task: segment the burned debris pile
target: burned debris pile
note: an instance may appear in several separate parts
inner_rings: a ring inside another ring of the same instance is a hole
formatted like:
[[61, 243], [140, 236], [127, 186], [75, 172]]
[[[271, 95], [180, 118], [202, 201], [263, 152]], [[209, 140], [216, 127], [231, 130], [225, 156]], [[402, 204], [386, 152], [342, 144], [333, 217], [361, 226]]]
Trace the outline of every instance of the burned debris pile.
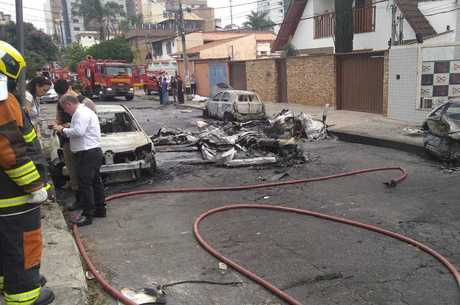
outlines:
[[182, 145], [186, 144], [197, 147], [201, 153], [203, 160], [207, 160], [230, 167], [246, 166], [262, 164], [283, 163], [302, 163], [308, 160], [299, 144], [306, 141], [315, 141], [328, 139], [326, 120], [317, 120], [304, 113], [296, 114], [289, 110], [284, 110], [271, 119], [245, 122], [227, 122], [211, 121], [207, 122], [201, 121], [196, 122], [199, 131], [193, 133], [181, 130], [162, 128], [152, 139], [156, 146], [167, 145]]

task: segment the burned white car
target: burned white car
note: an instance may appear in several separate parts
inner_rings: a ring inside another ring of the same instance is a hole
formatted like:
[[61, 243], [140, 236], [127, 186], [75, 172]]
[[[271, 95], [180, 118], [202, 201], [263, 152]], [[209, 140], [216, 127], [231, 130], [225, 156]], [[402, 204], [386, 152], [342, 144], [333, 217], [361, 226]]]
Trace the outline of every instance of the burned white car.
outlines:
[[460, 161], [460, 100], [450, 100], [434, 109], [427, 117], [427, 118], [423, 124], [423, 128], [426, 132], [424, 139], [424, 146], [428, 152], [445, 161]]
[[[130, 111], [125, 106], [119, 105], [97, 105], [97, 114], [100, 120], [101, 134], [101, 146], [104, 156], [104, 163], [101, 167], [101, 172], [105, 182], [115, 182], [133, 180], [140, 178], [142, 174], [150, 176], [154, 173], [156, 167], [154, 146], [152, 141], [142, 128]], [[56, 153], [51, 152], [52, 167], [51, 171], [55, 185], [58, 187], [64, 184], [67, 171], [63, 164], [64, 160], [63, 156], [62, 149], [58, 148]]]
[[209, 100], [203, 113], [204, 117], [211, 117], [226, 121], [243, 121], [259, 119], [266, 119], [265, 106], [256, 93], [250, 91], [234, 90], [223, 90], [215, 95], [212, 99]]

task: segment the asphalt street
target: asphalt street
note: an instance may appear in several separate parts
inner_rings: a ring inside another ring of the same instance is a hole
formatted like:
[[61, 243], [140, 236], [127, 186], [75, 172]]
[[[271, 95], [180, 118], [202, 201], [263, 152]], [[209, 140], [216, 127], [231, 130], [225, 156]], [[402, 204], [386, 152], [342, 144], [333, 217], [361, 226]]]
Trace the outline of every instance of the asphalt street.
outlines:
[[[460, 207], [458, 203], [460, 172], [443, 170], [440, 163], [396, 150], [329, 140], [303, 145], [313, 161], [291, 166], [266, 166], [232, 169], [206, 165], [181, 165], [161, 161], [169, 158], [163, 153], [157, 154], [159, 169], [153, 178], [135, 182], [109, 186], [106, 190], [109, 194], [146, 188], [201, 187], [261, 183], [280, 173], [288, 173], [284, 180], [323, 176], [356, 169], [386, 166], [402, 166], [409, 172], [409, 178], [396, 188], [390, 189], [381, 184], [398, 173], [376, 173], [316, 183], [250, 191], [201, 194], [177, 194], [147, 195], [116, 200], [110, 203], [107, 218], [97, 220], [90, 226], [81, 228], [82, 236], [98, 268], [115, 287], [136, 289], [186, 280], [208, 280], [222, 283], [240, 281], [244, 284], [237, 286], [201, 284], [184, 284], [168, 288], [167, 305], [240, 305], [285, 304], [264, 289], [233, 270], [220, 270], [218, 261], [200, 247], [193, 236], [193, 222], [200, 214], [212, 208], [235, 203], [261, 203], [307, 209], [376, 225], [408, 236], [426, 244], [443, 254], [456, 266], [460, 266]], [[412, 246], [374, 233], [309, 217], [269, 211], [247, 210], [236, 210], [210, 216], [202, 225], [203, 236], [221, 252], [271, 282], [306, 305], [454, 305], [460, 302], [459, 289], [448, 271], [436, 260]], [[129, 106], [148, 134], [154, 134], [162, 127], [196, 129], [194, 121], [202, 119], [200, 111], [179, 109], [173, 106], [159, 107], [158, 102], [137, 98], [132, 102], [116, 101]], [[117, 304], [108, 297], [105, 304]]]

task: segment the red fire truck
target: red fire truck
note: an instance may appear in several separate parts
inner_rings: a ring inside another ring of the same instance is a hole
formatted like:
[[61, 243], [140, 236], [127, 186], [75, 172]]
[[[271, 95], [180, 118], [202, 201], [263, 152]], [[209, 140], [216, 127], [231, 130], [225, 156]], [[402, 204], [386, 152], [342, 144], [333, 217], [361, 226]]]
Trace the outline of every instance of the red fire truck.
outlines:
[[82, 93], [87, 96], [92, 97], [97, 96], [101, 100], [106, 100], [115, 97], [124, 97], [127, 101], [132, 100], [134, 96], [133, 81], [133, 66], [124, 61], [110, 60], [97, 60], [89, 56], [77, 65], [77, 70], [78, 78], [81, 83]]
[[55, 63], [51, 63], [51, 64], [45, 66], [41, 69], [39, 73], [44, 76], [47, 77], [53, 81], [60, 79], [70, 80], [70, 72], [67, 68], [63, 68], [59, 66]]
[[159, 94], [159, 78], [165, 71], [151, 71], [147, 70], [147, 65], [136, 65], [133, 72], [134, 80], [138, 87], [143, 88], [145, 92], [145, 94], [149, 95], [154, 94]]

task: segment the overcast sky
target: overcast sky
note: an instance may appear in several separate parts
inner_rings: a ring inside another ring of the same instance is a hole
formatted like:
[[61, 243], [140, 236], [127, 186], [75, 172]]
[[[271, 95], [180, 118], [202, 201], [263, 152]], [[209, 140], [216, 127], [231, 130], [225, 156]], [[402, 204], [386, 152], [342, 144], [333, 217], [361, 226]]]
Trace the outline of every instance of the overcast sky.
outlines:
[[[45, 30], [46, 26], [45, 21], [44, 4], [46, 0], [23, 0], [24, 14], [24, 20], [33, 23], [37, 28]], [[250, 13], [251, 10], [256, 10], [257, 7], [256, 0], [233, 0], [231, 5], [234, 5], [233, 10], [234, 24], [240, 25], [246, 20], [246, 16]], [[228, 0], [208, 0], [208, 6], [217, 8], [215, 11], [216, 18], [221, 18], [223, 26], [230, 24], [230, 7], [229, 9], [230, 1]], [[0, 11], [12, 15], [13, 19], [15, 18], [15, 0], [0, 0]]]
[[[255, 0], [233, 0], [231, 4], [236, 6], [232, 8], [234, 19], [233, 23], [239, 25], [245, 22], [247, 18], [246, 17], [251, 11], [257, 9], [257, 5]], [[223, 26], [230, 24], [230, 8], [224, 8], [220, 9], [216, 9], [215, 14], [216, 18], [221, 18]], [[208, 0], [208, 6], [218, 8], [225, 7], [229, 7], [230, 1], [228, 0]]]
[[[45, 24], [44, 4], [45, 0], [23, 0], [23, 5], [24, 9], [23, 11], [24, 17], [24, 21], [29, 22], [34, 24], [37, 28], [45, 30], [46, 25]], [[0, 11], [1, 11], [7, 14], [11, 14], [14, 21], [15, 19], [15, 0], [0, 0]]]

